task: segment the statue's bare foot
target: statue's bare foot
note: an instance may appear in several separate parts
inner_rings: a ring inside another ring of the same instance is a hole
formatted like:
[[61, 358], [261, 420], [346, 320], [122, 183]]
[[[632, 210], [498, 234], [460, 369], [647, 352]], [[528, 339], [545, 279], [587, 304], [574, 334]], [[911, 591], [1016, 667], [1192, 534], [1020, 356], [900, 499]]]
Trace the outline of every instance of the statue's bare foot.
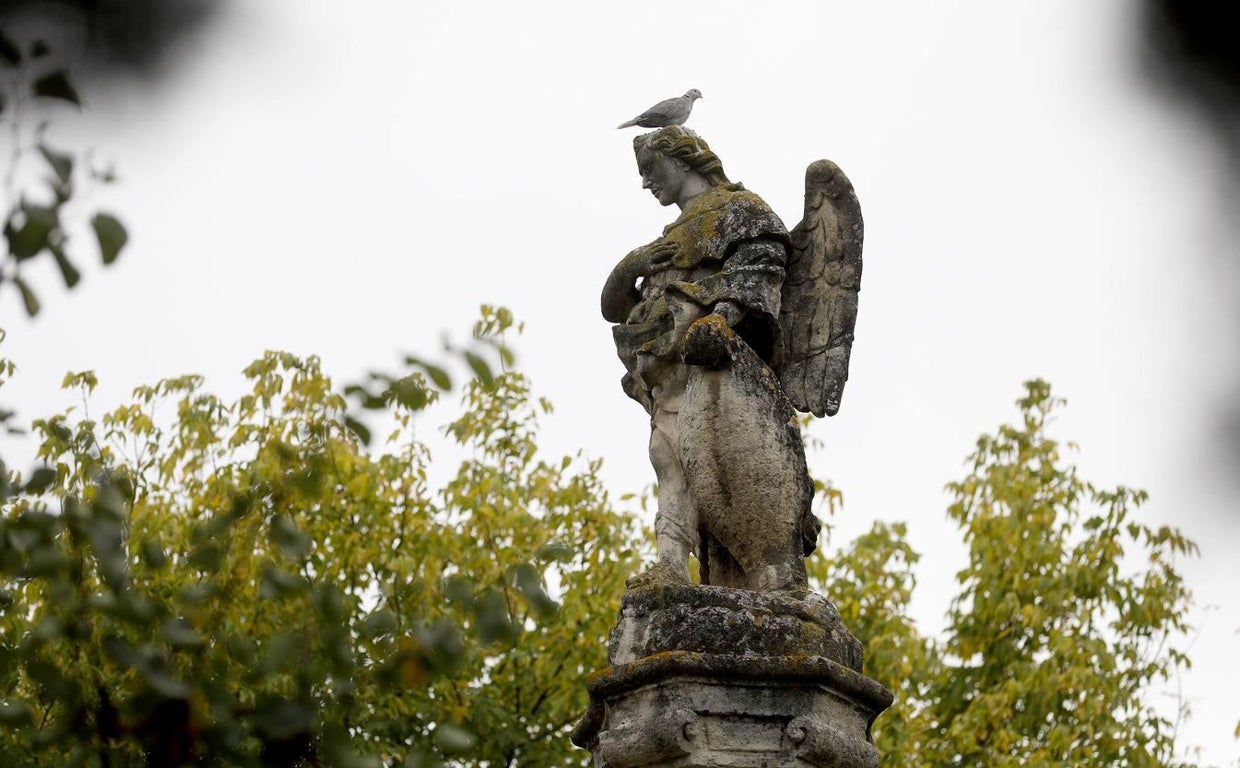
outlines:
[[635, 575], [626, 580], [626, 587], [630, 590], [658, 586], [683, 586], [692, 584], [686, 570], [679, 569], [666, 562], [660, 561], [645, 571]]

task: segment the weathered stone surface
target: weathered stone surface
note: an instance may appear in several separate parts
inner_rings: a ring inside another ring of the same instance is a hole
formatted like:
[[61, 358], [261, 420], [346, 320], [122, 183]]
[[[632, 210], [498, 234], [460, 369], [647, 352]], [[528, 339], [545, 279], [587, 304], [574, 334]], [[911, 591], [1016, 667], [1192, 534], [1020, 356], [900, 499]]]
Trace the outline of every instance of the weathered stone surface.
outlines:
[[672, 651], [597, 672], [587, 681], [591, 696], [590, 709], [573, 733], [573, 743], [593, 751], [597, 768], [721, 768], [726, 765], [741, 768], [875, 768], [879, 756], [870, 741], [869, 728], [877, 714], [891, 704], [891, 694], [870, 679], [828, 659], [811, 656], [754, 657]]
[[[806, 580], [804, 562], [806, 530], [816, 547], [817, 523], [811, 512], [813, 490], [795, 417], [773, 372], [720, 316], [711, 314], [691, 324], [685, 338], [685, 360], [690, 363], [679, 417], [680, 453], [690, 495], [697, 508], [703, 546], [698, 548], [705, 583], [764, 591], [805, 588]], [[720, 360], [713, 368], [696, 362], [712, 359]]]
[[878, 758], [868, 734], [873, 719], [891, 703], [891, 694], [861, 673], [861, 644], [846, 630], [834, 606], [822, 596], [764, 593], [708, 586], [670, 586], [629, 590], [609, 642], [609, 668], [589, 676], [590, 709], [573, 733], [573, 743], [593, 751], [597, 768], [745, 768], [874, 768]]
[[741, 656], [815, 656], [827, 658], [859, 673], [862, 662], [862, 647], [843, 624], [835, 607], [826, 599], [811, 592], [798, 596], [705, 586], [671, 586], [632, 590], [625, 595], [619, 617], [609, 640], [609, 663], [616, 666], [670, 651]]

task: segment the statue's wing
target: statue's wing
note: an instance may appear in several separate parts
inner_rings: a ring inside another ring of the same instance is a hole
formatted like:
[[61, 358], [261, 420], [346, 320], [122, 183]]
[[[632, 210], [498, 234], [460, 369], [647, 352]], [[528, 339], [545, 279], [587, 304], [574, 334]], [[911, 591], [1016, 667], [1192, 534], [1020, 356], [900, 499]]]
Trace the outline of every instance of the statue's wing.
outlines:
[[793, 248], [786, 266], [786, 275], [782, 290], [780, 316], [785, 348], [780, 377], [785, 392], [796, 409], [820, 416], [837, 413], [846, 379], [857, 311], [862, 263], [863, 222], [855, 191], [844, 173], [832, 161], [818, 160], [807, 168], [804, 218], [791, 232]]

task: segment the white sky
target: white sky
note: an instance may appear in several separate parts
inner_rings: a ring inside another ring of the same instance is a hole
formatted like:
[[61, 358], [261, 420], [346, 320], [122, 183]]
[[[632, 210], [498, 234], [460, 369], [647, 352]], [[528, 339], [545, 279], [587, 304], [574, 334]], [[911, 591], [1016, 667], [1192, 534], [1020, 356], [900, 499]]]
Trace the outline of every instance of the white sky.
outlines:
[[944, 484], [960, 475], [976, 436], [1014, 417], [1023, 379], [1045, 376], [1069, 402], [1055, 433], [1079, 444], [1082, 475], [1101, 485], [1136, 485], [1152, 492], [1143, 521], [1179, 525], [1202, 546], [1202, 558], [1181, 564], [1197, 596], [1194, 668], [1181, 682], [1194, 714], [1180, 739], [1213, 765], [1237, 760], [1240, 604], [1233, 595], [1240, 533], [1213, 417], [1230, 399], [1240, 324], [1219, 285], [1235, 282], [1217, 151], [1186, 114], [1153, 97], [1138, 75], [1133, 8], [1122, 2], [781, 2], [761, 11], [746, 2], [514, 3], [303, 0], [297, 3], [231, 3], [169, 78], [157, 85], [88, 97], [87, 114], [57, 118], [51, 137], [65, 146], [92, 146], [116, 162], [123, 182], [95, 197], [122, 216], [134, 239], [115, 268], [92, 267], [72, 296], [61, 291], [50, 263], [38, 276], [45, 312], [28, 323], [12, 295], [0, 295], [6, 353], [22, 370], [1, 400], [32, 418], [68, 403], [50, 395], [67, 369], [96, 369], [104, 406], [163, 376], [199, 371], [224, 396], [242, 390], [241, 368], [268, 347], [319, 355], [339, 382], [395, 365], [401, 352], [436, 353], [442, 330], [464, 338], [481, 302], [505, 304], [528, 323], [518, 347], [523, 367], [558, 408], [543, 432], [549, 454], [585, 450], [604, 459], [608, 485], [617, 494], [649, 483], [646, 415], [619, 391], [620, 367], [598, 308], [598, 292], [613, 263], [675, 217], [639, 187], [628, 132], [612, 127], [657, 101], [695, 87], [704, 94], [689, 124], [711, 142], [731, 176], [765, 197], [790, 226], [800, 219], [805, 165], [822, 156], [840, 163], [857, 188], [866, 219], [865, 274], [851, 376], [840, 415], [815, 428], [828, 446], [810, 461], [847, 494], [836, 542], [865, 530], [875, 518], [909, 521], [912, 542], [923, 554], [915, 613], [924, 631], [938, 631], [964, 554], [945, 514]]

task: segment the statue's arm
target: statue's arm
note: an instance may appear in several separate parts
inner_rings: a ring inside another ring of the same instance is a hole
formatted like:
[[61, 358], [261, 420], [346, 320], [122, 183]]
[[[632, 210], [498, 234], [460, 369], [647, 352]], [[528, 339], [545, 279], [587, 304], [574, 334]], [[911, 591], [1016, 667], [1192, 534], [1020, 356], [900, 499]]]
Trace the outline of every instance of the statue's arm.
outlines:
[[602, 316], [609, 322], [624, 323], [631, 311], [641, 301], [641, 295], [635, 283], [638, 279], [666, 269], [671, 263], [677, 249], [675, 244], [658, 241], [631, 251], [612, 271], [605, 282], [601, 297]]
[[[780, 241], [770, 238], [756, 238], [740, 243], [727, 259], [726, 269], [738, 283], [756, 286], [762, 283], [770, 284], [782, 282], [784, 265], [786, 260], [786, 249]], [[741, 303], [730, 298], [724, 298], [713, 305], [712, 312], [721, 316], [733, 327], [743, 320], [748, 313], [747, 308]], [[778, 306], [773, 309], [778, 313]]]
[[605, 283], [601, 296], [601, 308], [604, 319], [612, 323], [623, 323], [632, 310], [640, 300], [640, 293], [636, 287], [637, 276], [625, 268], [625, 262], [621, 261], [612, 271]]

